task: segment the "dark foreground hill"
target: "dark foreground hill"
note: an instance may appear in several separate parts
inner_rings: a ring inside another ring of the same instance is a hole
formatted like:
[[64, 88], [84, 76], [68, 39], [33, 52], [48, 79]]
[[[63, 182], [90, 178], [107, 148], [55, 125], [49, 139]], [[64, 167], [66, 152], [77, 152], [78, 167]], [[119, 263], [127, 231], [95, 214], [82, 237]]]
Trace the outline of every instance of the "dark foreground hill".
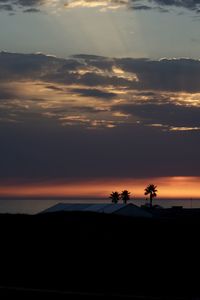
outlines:
[[200, 217], [198, 213], [191, 215], [170, 217], [151, 219], [150, 220], [129, 218], [120, 216], [81, 212], [57, 213], [31, 216], [25, 215], [0, 215], [0, 227], [1, 231], [0, 240], [0, 256], [1, 260], [0, 271], [0, 294], [15, 299], [19, 293], [21, 298], [36, 299], [44, 293], [50, 298], [61, 299], [72, 299], [76, 298], [85, 299], [106, 298], [102, 295], [109, 295], [110, 299], [124, 298], [134, 295], [133, 299], [141, 299], [151, 297], [167, 298], [177, 297], [188, 299], [195, 297], [200, 297], [200, 248], [199, 244], [200, 236]]

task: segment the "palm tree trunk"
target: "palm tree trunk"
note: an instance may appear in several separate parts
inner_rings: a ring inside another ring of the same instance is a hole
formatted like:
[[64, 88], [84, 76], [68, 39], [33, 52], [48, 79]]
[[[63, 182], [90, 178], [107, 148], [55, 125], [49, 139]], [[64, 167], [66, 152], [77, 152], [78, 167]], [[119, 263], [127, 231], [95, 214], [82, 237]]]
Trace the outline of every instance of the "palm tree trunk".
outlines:
[[152, 206], [152, 201], [153, 197], [151, 192], [150, 194], [150, 206], [152, 209], [153, 204]]

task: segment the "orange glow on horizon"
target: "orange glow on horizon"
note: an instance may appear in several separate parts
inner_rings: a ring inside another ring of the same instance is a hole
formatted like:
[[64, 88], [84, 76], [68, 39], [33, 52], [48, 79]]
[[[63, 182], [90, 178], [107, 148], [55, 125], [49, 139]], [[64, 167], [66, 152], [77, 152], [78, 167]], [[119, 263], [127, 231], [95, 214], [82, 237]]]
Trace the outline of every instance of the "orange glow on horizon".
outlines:
[[144, 193], [144, 188], [150, 183], [157, 185], [158, 191], [158, 198], [200, 198], [200, 177], [161, 177], [163, 178], [127, 179], [115, 179], [95, 180], [76, 182], [70, 182], [66, 181], [66, 184], [63, 180], [51, 182], [31, 183], [7, 184], [0, 183], [0, 197], [37, 197], [35, 198], [44, 197], [64, 197], [68, 198], [72, 197], [99, 198], [107, 198], [112, 191], [121, 191], [126, 188], [130, 191], [133, 198], [145, 198]]

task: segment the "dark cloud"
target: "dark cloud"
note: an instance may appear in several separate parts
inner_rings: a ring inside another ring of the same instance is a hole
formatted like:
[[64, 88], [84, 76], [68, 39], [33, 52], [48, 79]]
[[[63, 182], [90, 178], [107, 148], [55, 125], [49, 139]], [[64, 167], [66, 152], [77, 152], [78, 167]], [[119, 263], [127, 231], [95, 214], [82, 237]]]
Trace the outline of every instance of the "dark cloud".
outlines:
[[36, 13], [40, 12], [40, 9], [34, 8], [30, 8], [23, 11], [25, 13]]
[[62, 67], [66, 61], [52, 57], [41, 54], [22, 54], [2, 52], [0, 54], [0, 80], [17, 79], [39, 79], [47, 74], [52, 69], [51, 73], [56, 67], [56, 71], [59, 66]]
[[200, 4], [200, 0], [154, 0], [152, 1], [156, 3], [157, 4], [167, 6], [172, 6], [181, 7], [189, 9], [194, 10], [198, 9]]
[[118, 60], [118, 65], [126, 71], [136, 73], [140, 81], [134, 86], [140, 89], [167, 90], [168, 91], [179, 91], [198, 92], [200, 84], [200, 60], [188, 59], [181, 58], [179, 59], [163, 59], [159, 61], [148, 60], [144, 59], [133, 59], [126, 59]]
[[1, 86], [0, 87], [0, 101], [3, 100], [9, 99], [13, 99], [14, 96], [15, 98], [15, 93], [9, 90], [8, 89]]
[[[83, 178], [124, 177], [177, 176], [200, 176], [200, 162], [199, 158], [200, 144], [199, 136], [200, 118], [200, 64], [199, 60], [183, 59], [165, 59], [158, 61], [154, 60], [125, 58], [121, 59], [82, 55], [65, 59], [61, 59], [41, 54], [19, 54], [2, 52], [0, 56], [0, 133], [1, 146], [0, 155], [1, 161], [0, 178], [26, 178], [32, 179], [45, 178], [49, 179], [58, 178]], [[151, 127], [159, 124], [163, 126]]]
[[48, 1], [44, 0], [0, 0], [0, 3], [14, 5], [29, 7], [32, 6], [36, 6], [45, 4]]
[[190, 127], [188, 128], [196, 127], [200, 127], [200, 107], [189, 107], [178, 105], [171, 103], [165, 104], [155, 104], [157, 103], [152, 104], [150, 103], [144, 104], [137, 104], [117, 105], [112, 107], [113, 110], [120, 111], [124, 113], [128, 113], [138, 117], [143, 120], [143, 124], [155, 124], [155, 123], [169, 126], [174, 127]]
[[[200, 92], [200, 61], [192, 59], [163, 59], [158, 61], [146, 59], [136, 59], [130, 58], [116, 59], [98, 58], [91, 60], [91, 57], [84, 56], [81, 60], [76, 58], [72, 59], [61, 59], [54, 57], [41, 54], [20, 54], [0, 52], [0, 81], [13, 80], [41, 80], [47, 82], [69, 84], [81, 84], [85, 86], [110, 86], [123, 87], [126, 89], [132, 89], [150, 92], [155, 91], [186, 92]], [[84, 90], [78, 91], [84, 93], [96, 93], [96, 96], [104, 96], [99, 90]], [[112, 92], [109, 95], [105, 94], [105, 97], [110, 95], [112, 98]], [[59, 89], [54, 84], [54, 88]]]
[[[145, 0], [130, 0], [129, 3], [130, 3], [129, 7], [133, 9], [140, 10], [146, 10], [155, 9], [161, 12], [169, 12], [169, 8], [174, 7], [178, 8], [182, 8], [194, 11], [198, 13], [200, 8], [200, 1], [198, 0]], [[150, 5], [148, 5], [144, 4], [146, 3]]]
[[45, 87], [51, 90], [63, 92], [64, 91], [63, 88], [57, 87], [59, 86], [52, 85], [48, 85]]
[[107, 92], [101, 90], [95, 89], [79, 89], [81, 88], [77, 89], [77, 88], [75, 89], [71, 89], [71, 92], [74, 93], [75, 93], [81, 96], [86, 97], [102, 98], [105, 99], [111, 99], [117, 96], [116, 95], [115, 93]]
[[[89, 7], [93, 7], [94, 4], [96, 7], [107, 8], [126, 7], [133, 10], [142, 11], [142, 10], [147, 11], [154, 9], [160, 12], [168, 12], [170, 7], [182, 8], [194, 11], [198, 13], [200, 9], [200, 0], [127, 0], [107, 0], [104, 4], [100, 3], [98, 6], [98, 2], [94, 0], [85, 0], [81, 2], [77, 0], [73, 0], [67, 1], [58, 0], [56, 4], [61, 7], [65, 8], [86, 6]], [[10, 11], [19, 9], [26, 13], [29, 12], [31, 13], [36, 12], [41, 12], [40, 8], [45, 4], [49, 4], [48, 0], [0, 0], [0, 11], [4, 10], [5, 11]]]
[[146, 11], [154, 9], [153, 8], [153, 7], [146, 5], [134, 5], [132, 8], [132, 9], [137, 10], [146, 10]]
[[9, 4], [0, 4], [0, 11], [4, 11], [3, 10], [11, 12], [9, 11], [13, 11], [13, 6]]
[[14, 0], [13, 2], [16, 4], [23, 6], [36, 6], [45, 4], [47, 1], [45, 0]]
[[[27, 13], [27, 12], [31, 13], [36, 12], [40, 12], [40, 10], [41, 9], [37, 8], [43, 5], [48, 2], [45, 0], [0, 0], [0, 12], [1, 10], [8, 11], [15, 11], [16, 9], [20, 9], [24, 12]], [[24, 10], [23, 9], [25, 8], [28, 8]]]

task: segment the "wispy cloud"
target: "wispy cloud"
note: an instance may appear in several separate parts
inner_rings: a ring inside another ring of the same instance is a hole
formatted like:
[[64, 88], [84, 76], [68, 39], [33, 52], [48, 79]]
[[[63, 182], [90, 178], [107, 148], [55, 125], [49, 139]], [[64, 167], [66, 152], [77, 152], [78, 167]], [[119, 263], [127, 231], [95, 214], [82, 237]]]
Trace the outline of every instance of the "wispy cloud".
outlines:
[[126, 8], [135, 10], [139, 11], [140, 10], [149, 11], [154, 9], [163, 13], [164, 12], [168, 12], [170, 7], [182, 8], [194, 11], [198, 13], [200, 10], [200, 1], [192, 0], [137, 0], [102, 0], [98, 1], [94, 0], [68, 0], [65, 5], [66, 8], [72, 8], [83, 7], [92, 8], [97, 7], [107, 9], [113, 9]]
[[168, 12], [170, 8], [174, 7], [177, 8], [181, 8], [193, 11], [199, 14], [200, 10], [200, 2], [196, 0], [142, 0], [0, 0], [0, 11], [8, 11], [10, 12], [20, 10], [26, 12], [33, 13], [42, 11], [41, 9], [50, 7], [55, 9], [59, 8], [60, 9], [91, 8], [96, 8], [102, 10], [112, 10], [123, 9], [123, 8], [140, 11], [147, 11], [156, 10], [160, 12]]
[[42, 7], [50, 7], [63, 6], [63, 0], [1, 0], [0, 3], [0, 11], [11, 11], [13, 12], [22, 11], [26, 13], [33, 13], [40, 12]]
[[98, 0], [100, 1], [92, 0], [69, 0], [65, 3], [65, 7], [70, 9], [71, 8], [81, 7], [92, 8], [96, 7], [106, 9], [117, 9], [123, 7], [127, 7], [129, 0]]
[[75, 125], [89, 128], [125, 126], [146, 125], [155, 127], [155, 124], [161, 124], [165, 127], [157, 129], [171, 130], [171, 127], [195, 128], [200, 126], [199, 120], [200, 110], [200, 64], [199, 60], [183, 59], [165, 59], [157, 60], [124, 58], [119, 59], [86, 55], [80, 55], [66, 59], [61, 59], [41, 54], [20, 54], [1, 52], [0, 57], [0, 90], [1, 122], [4, 115], [10, 120], [23, 122], [28, 117], [35, 118], [41, 116], [47, 119], [55, 120], [59, 123], [66, 126]]
[[157, 4], [164, 6], [173, 6], [187, 8], [185, 9], [198, 10], [200, 7], [200, 1], [198, 0], [153, 0], [153, 2], [155, 2]]

